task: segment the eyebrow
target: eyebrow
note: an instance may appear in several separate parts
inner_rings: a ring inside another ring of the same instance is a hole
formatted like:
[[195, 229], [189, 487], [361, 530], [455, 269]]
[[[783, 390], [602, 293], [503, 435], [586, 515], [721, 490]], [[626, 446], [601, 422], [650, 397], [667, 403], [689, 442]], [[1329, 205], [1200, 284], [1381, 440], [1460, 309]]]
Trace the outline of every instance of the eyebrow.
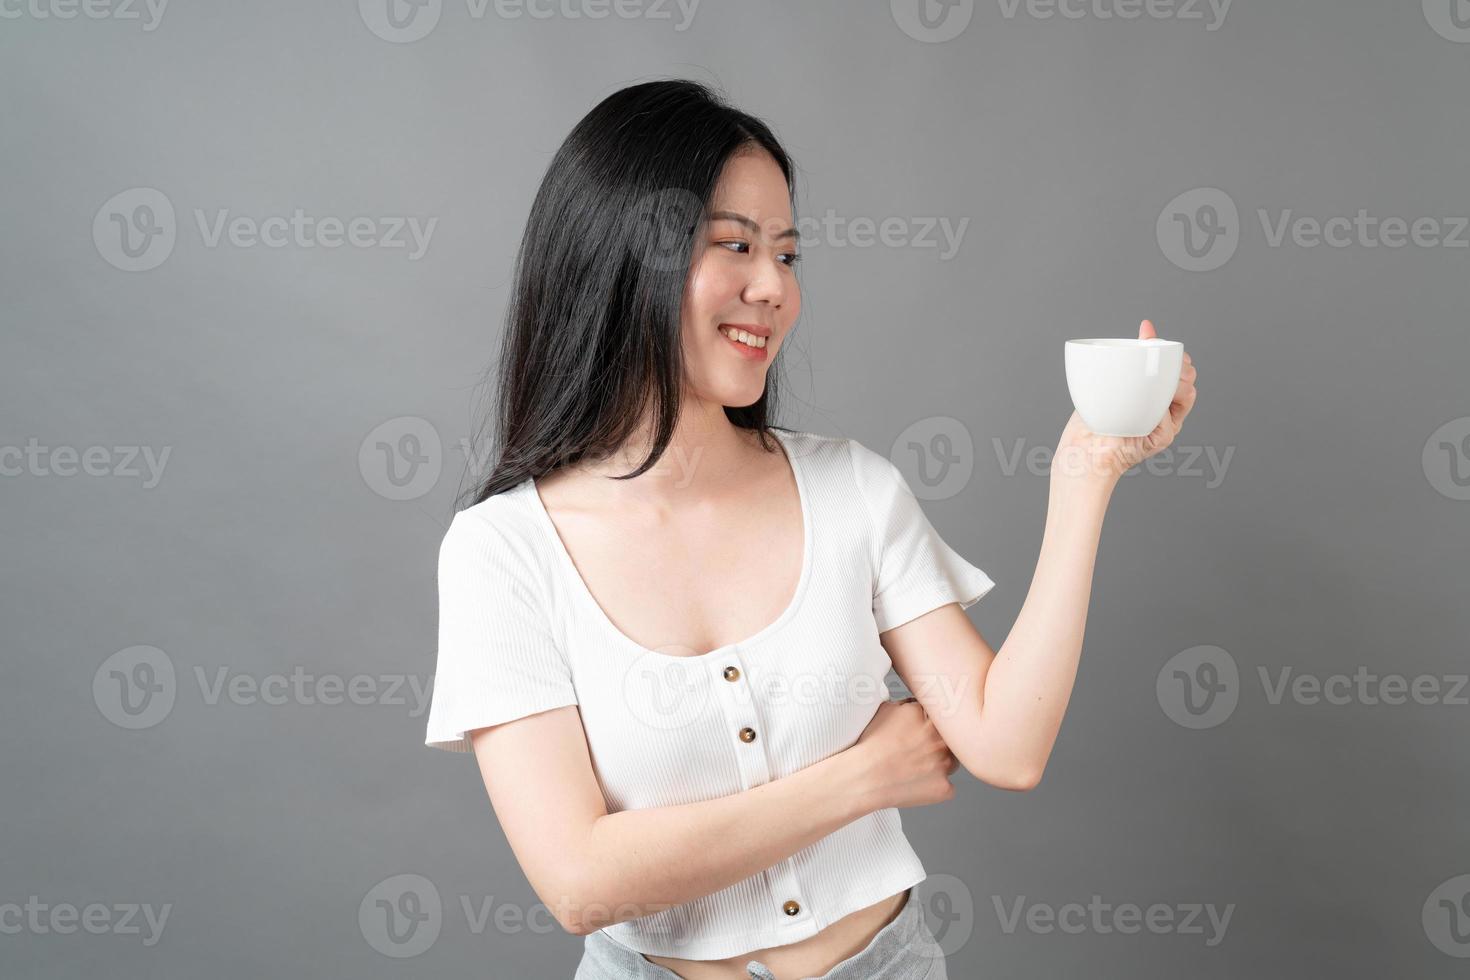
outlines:
[[[737, 222], [753, 231], [759, 232], [760, 228], [755, 221], [744, 215], [734, 212], [721, 210], [710, 213], [711, 220], [729, 220]], [[793, 239], [797, 238], [797, 230], [792, 227], [776, 234], [775, 238], [780, 239], [789, 238]]]

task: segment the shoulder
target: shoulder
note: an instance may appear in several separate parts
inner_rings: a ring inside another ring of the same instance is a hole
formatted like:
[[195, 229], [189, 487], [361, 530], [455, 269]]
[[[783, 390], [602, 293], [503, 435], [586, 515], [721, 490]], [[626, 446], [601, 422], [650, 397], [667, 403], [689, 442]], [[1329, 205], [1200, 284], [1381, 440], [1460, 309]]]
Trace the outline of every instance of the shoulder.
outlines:
[[901, 511], [914, 497], [901, 470], [885, 455], [851, 437], [824, 435], [807, 432], [786, 433], [788, 447], [799, 460], [805, 474], [835, 491], [838, 499], [851, 500], [856, 510], [853, 517], [870, 527], [887, 523], [894, 511]]
[[885, 474], [894, 467], [888, 458], [855, 439], [847, 438], [843, 441], [857, 475], [861, 478], [870, 478], [875, 474]]
[[857, 469], [872, 470], [874, 460], [884, 459], [855, 440], [844, 436], [829, 435], [804, 431], [783, 429], [779, 431], [789, 453], [805, 472], [826, 479], [845, 479], [850, 483]]
[[848, 438], [845, 442], [858, 492], [868, 501], [881, 501], [892, 496], [898, 491], [907, 488], [900, 469], [887, 456], [876, 451], [857, 440]]
[[527, 483], [488, 498], [456, 512], [440, 544], [440, 569], [470, 565], [507, 572], [543, 568], [546, 558], [544, 535], [539, 534], [534, 512], [530, 510], [525, 494], [534, 491]]
[[868, 504], [889, 497], [906, 486], [900, 470], [890, 459], [854, 438], [801, 431], [782, 431], [787, 447], [805, 473], [857, 494]]

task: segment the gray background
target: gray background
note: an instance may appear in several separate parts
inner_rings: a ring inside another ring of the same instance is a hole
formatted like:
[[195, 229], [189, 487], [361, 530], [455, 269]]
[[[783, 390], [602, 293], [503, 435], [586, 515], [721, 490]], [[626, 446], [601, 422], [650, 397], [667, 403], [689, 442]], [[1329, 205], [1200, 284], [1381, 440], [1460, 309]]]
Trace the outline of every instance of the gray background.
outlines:
[[[436, 551], [459, 489], [525, 213], [550, 156], [577, 118], [618, 86], [676, 74], [711, 80], [774, 127], [801, 167], [800, 217], [899, 218], [894, 244], [856, 245], [847, 233], [809, 232], [802, 275], [805, 309], [785, 359], [790, 426], [858, 438], [921, 478], [910, 444], [961, 434], [926, 511], [946, 539], [999, 583], [970, 614], [997, 648], [1025, 599], [1046, 511], [1046, 468], [1002, 465], [1011, 450], [1053, 446], [1070, 409], [1060, 359], [1065, 338], [1134, 335], [1145, 316], [1196, 358], [1201, 399], [1175, 445], [1230, 456], [1223, 476], [1184, 458], [1124, 478], [1106, 517], [1080, 676], [1051, 764], [1035, 792], [1006, 794], [959, 774], [957, 800], [903, 814], [932, 879], [925, 889], [956, 977], [1463, 977], [1470, 910], [1449, 913], [1467, 891], [1466, 690], [1446, 704], [1465, 668], [1468, 494], [1453, 481], [1470, 446], [1465, 247], [1271, 244], [1259, 216], [1464, 217], [1470, 44], [1441, 3], [1237, 0], [1220, 24], [1156, 12], [1128, 20], [979, 2], [954, 38], [913, 30], [915, 3], [701, 3], [683, 30], [677, 7], [630, 6], [637, 16], [516, 18], [446, 0], [434, 29], [410, 44], [372, 31], [372, 3], [176, 3], [159, 19], [40, 17], [41, 0], [0, 22], [3, 241], [0, 448], [46, 447], [0, 478], [6, 578], [0, 688], [0, 902], [107, 907], [99, 935], [0, 918], [0, 976], [569, 977], [581, 939], [502, 918], [538, 905], [500, 832], [471, 759], [428, 750], [412, 693], [433, 671]], [[438, 219], [425, 255], [385, 247], [209, 246], [194, 217], [291, 215]], [[1109, 903], [1234, 906], [1223, 942], [1204, 932], [1006, 927], [997, 905], [1056, 909], [1097, 896]], [[1438, 678], [1428, 705], [1272, 699], [1260, 676], [1353, 674]], [[134, 188], [156, 189], [176, 210], [174, 248], [152, 270], [127, 272], [93, 219], [135, 214]], [[1198, 647], [1237, 672], [1228, 717], [1198, 728], [1182, 723], [1171, 658]], [[1217, 187], [1239, 208], [1209, 271], [1186, 271], [1158, 221], [1207, 216], [1178, 194]], [[380, 906], [427, 881], [442, 900], [438, 937], [416, 956], [383, 942]], [[362, 703], [327, 704], [294, 691], [270, 705], [242, 689], [211, 698], [219, 670], [241, 685], [295, 672], [362, 684]], [[113, 668], [134, 679], [145, 653], [174, 703], [125, 728]], [[932, 217], [970, 221], [956, 255], [911, 241]], [[172, 907], [156, 944], [124, 922], [128, 903]], [[419, 452], [416, 483], [395, 487], [377, 444]], [[131, 472], [120, 446], [170, 452], [156, 486]], [[62, 473], [93, 446], [95, 475]], [[479, 929], [460, 901], [493, 916]]]

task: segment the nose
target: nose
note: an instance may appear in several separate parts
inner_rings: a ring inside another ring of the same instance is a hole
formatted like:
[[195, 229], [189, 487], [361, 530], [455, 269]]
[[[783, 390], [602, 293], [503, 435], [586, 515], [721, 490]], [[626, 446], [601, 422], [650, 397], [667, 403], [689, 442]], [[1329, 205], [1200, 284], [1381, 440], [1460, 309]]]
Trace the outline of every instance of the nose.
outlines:
[[787, 277], [774, 260], [770, 263], [753, 263], [753, 271], [743, 291], [743, 299], [749, 303], [767, 303], [778, 310], [787, 300], [787, 292], [791, 287]]

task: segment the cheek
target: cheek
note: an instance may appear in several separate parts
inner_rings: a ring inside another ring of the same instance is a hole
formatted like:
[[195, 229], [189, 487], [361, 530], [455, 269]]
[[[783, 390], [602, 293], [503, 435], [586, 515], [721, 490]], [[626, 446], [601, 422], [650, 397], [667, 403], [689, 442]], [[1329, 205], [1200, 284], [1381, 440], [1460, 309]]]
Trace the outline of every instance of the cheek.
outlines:
[[713, 325], [716, 318], [738, 300], [741, 286], [738, 277], [722, 267], [720, 262], [705, 260], [691, 274], [686, 290], [686, 311], [709, 327]]

